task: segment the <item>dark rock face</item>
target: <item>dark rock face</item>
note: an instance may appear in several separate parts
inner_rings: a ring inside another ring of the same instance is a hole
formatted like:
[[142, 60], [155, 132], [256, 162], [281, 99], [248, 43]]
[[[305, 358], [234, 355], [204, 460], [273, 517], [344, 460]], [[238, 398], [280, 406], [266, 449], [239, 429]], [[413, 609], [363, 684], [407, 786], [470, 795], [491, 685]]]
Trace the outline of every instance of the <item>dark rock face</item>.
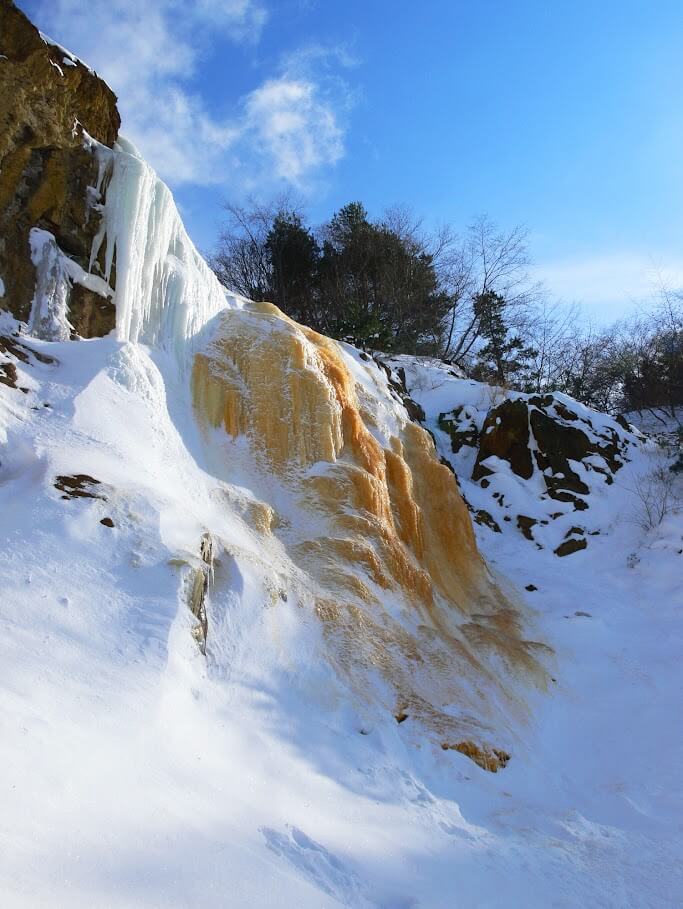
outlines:
[[75, 283], [71, 290], [69, 306], [69, 320], [76, 334], [83, 338], [101, 337], [107, 334], [115, 328], [116, 320], [116, 309], [112, 300], [104, 298], [98, 294]]
[[[22, 321], [28, 319], [34, 291], [35, 271], [30, 255], [29, 232], [36, 226], [52, 233], [60, 249], [87, 270], [92, 240], [98, 228], [99, 216], [91, 204], [98, 201], [92, 188], [97, 183], [98, 165], [85, 133], [108, 147], [116, 141], [120, 124], [115, 95], [101, 79], [83, 64], [47, 42], [11, 0], [0, 0], [0, 87], [0, 274], [6, 290], [0, 305]], [[95, 303], [80, 296], [77, 332], [87, 337], [112, 328], [112, 307], [110, 303], [107, 318], [103, 318], [102, 299]]]
[[475, 514], [474, 519], [477, 524], [489, 527], [492, 530], [497, 533], [502, 533], [499, 525], [488, 511], [484, 509], [478, 509]]
[[566, 540], [554, 550], [555, 554], [561, 557], [569, 555], [581, 550], [586, 549], [587, 545], [585, 538], [571, 538]]
[[534, 453], [537, 464], [541, 471], [551, 470], [552, 474], [545, 474], [545, 482], [550, 496], [559, 491], [566, 491], [587, 494], [590, 490], [570, 466], [569, 460], [581, 461], [595, 450], [588, 437], [581, 429], [566, 425], [551, 417], [543, 411], [535, 408], [530, 412], [530, 425], [539, 448]]
[[68, 500], [76, 498], [86, 498], [106, 500], [105, 496], [96, 491], [101, 485], [100, 481], [86, 474], [77, 474], [73, 475], [60, 475], [55, 478], [54, 487], [64, 494], [60, 498]]
[[488, 413], [479, 438], [479, 449], [473, 472], [473, 479], [478, 480], [490, 475], [492, 471], [482, 463], [490, 456], [496, 456], [509, 462], [514, 472], [524, 479], [530, 479], [533, 473], [533, 467], [529, 443], [529, 416], [526, 402], [521, 399], [507, 399]]
[[23, 365], [34, 366], [38, 364], [52, 364], [56, 362], [53, 358], [33, 349], [21, 341], [18, 335], [0, 335], [0, 384], [27, 394], [30, 389], [18, 384], [19, 379], [17, 367], [18, 362]]
[[[489, 411], [477, 439], [478, 451], [472, 475], [473, 480], [482, 480], [494, 472], [486, 465], [486, 459], [493, 456], [508, 462], [513, 472], [523, 479], [530, 479], [536, 468], [540, 471], [549, 496], [559, 501], [573, 503], [577, 510], [584, 510], [588, 504], [579, 497], [589, 493], [589, 487], [572, 465], [572, 461], [589, 465], [590, 470], [601, 474], [609, 485], [612, 481], [612, 475], [624, 465], [626, 444], [616, 429], [604, 424], [595, 426], [587, 417], [580, 416], [552, 394], [525, 398], [507, 399]], [[441, 423], [445, 425], [447, 415], [442, 415]]]
[[536, 519], [525, 515], [517, 515], [517, 526], [527, 540], [534, 541], [534, 537], [532, 531], [533, 527], [539, 522]]
[[439, 428], [450, 436], [452, 453], [458, 453], [464, 446], [477, 447], [479, 442], [479, 430], [475, 421], [465, 413], [465, 408], [461, 406], [448, 413], [439, 413], [438, 422]]

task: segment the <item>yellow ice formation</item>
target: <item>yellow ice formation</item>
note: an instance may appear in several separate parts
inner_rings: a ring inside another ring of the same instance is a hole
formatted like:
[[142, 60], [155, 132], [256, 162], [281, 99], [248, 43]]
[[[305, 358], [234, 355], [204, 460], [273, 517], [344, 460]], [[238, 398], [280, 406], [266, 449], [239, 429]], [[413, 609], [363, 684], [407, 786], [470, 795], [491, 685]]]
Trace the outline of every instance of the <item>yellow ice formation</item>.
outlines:
[[[439, 462], [431, 436], [421, 427], [404, 419], [398, 422], [395, 434], [384, 437], [370, 408], [360, 401], [356, 383], [338, 343], [292, 321], [271, 304], [261, 303], [223, 313], [220, 327], [206, 350], [195, 357], [192, 380], [195, 408], [209, 425], [223, 428], [231, 437], [247, 436], [255, 460], [300, 492], [304, 509], [325, 518], [325, 533], [301, 538], [290, 532], [287, 542], [289, 555], [316, 583], [316, 611], [335, 646], [338, 659], [355, 683], [366, 668], [376, 666], [396, 690], [396, 709], [415, 712], [442, 737], [472, 733], [472, 723], [462, 716], [483, 709], [479, 683], [485, 680], [501, 687], [485, 664], [491, 654], [517, 673], [520, 668], [540, 680], [544, 675], [535, 657], [539, 646], [521, 639], [518, 615], [496, 587], [478, 551], [468, 513], [450, 469]], [[385, 608], [386, 591], [400, 597], [413, 611], [411, 631]], [[460, 706], [460, 719], [443, 706], [455, 703]]]
[[[337, 517], [339, 528], [352, 536], [326, 542], [346, 559], [364, 566], [382, 587], [393, 586], [386, 573], [407, 592], [431, 606], [434, 587], [466, 612], [473, 590], [485, 570], [478, 553], [469, 517], [450, 470], [438, 461], [430, 435], [416, 424], [406, 423], [402, 440], [392, 438], [384, 450], [363, 420], [352, 377], [336, 342], [290, 320], [271, 304], [253, 304], [248, 312], [226, 311], [220, 333], [207, 352], [196, 355], [193, 374], [193, 390], [196, 407], [214, 427], [222, 425], [231, 436], [246, 435], [269, 467], [281, 474], [327, 461], [331, 469], [303, 479], [310, 503]], [[358, 542], [369, 537], [379, 553]]]

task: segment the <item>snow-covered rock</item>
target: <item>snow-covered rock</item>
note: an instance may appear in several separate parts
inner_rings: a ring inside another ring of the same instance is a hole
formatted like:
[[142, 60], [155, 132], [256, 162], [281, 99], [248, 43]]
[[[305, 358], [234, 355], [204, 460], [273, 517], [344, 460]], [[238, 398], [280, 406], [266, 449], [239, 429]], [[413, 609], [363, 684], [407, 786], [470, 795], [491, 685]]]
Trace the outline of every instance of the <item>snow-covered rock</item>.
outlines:
[[549, 547], [561, 557], [589, 546], [588, 537], [602, 532], [603, 514], [595, 505], [604, 500], [620, 469], [639, 453], [645, 439], [640, 431], [623, 418], [615, 419], [595, 411], [560, 393], [539, 395], [512, 392], [467, 379], [446, 366], [430, 361], [398, 357], [386, 361], [387, 369], [400, 369], [406, 392], [420, 409], [419, 421], [433, 433], [440, 455], [452, 465], [476, 523], [498, 534], [509, 528], [540, 548]]

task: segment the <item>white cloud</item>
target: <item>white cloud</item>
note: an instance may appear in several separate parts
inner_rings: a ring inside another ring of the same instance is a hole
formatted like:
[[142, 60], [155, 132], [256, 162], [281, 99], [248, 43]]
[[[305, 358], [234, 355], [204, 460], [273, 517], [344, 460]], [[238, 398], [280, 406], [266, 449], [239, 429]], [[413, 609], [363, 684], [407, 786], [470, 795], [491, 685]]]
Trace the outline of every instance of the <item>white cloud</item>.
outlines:
[[340, 66], [350, 65], [344, 53], [315, 46], [293, 54], [280, 66], [277, 74], [256, 87], [242, 99], [235, 99], [235, 115], [222, 120], [215, 117], [202, 95], [201, 55], [216, 40], [255, 44], [267, 20], [267, 11], [260, 0], [95, 0], [44, 0], [37, 21], [47, 32], [94, 67], [118, 95], [123, 135], [132, 140], [165, 179], [177, 185], [229, 183], [239, 174], [240, 181], [251, 184], [282, 180], [302, 188], [320, 169], [336, 163], [344, 152], [344, 129], [341, 121], [349, 98], [343, 83], [331, 73], [331, 61], [336, 58]]
[[261, 5], [253, 0], [195, 0], [189, 3], [184, 0], [183, 5], [186, 13], [193, 14], [200, 22], [204, 21], [212, 25], [224, 28], [233, 40], [250, 42], [258, 39], [260, 33], [268, 18], [266, 9]]
[[277, 177], [300, 187], [307, 176], [322, 165], [336, 163], [343, 155], [343, 132], [332, 109], [321, 99], [315, 83], [283, 77], [269, 81], [248, 95], [245, 105], [245, 129], [254, 137], [255, 145], [263, 155], [271, 160]]
[[292, 75], [304, 76], [309, 74], [314, 69], [322, 68], [330, 71], [336, 66], [340, 66], [346, 69], [350, 69], [360, 65], [360, 60], [344, 45], [331, 46], [313, 42], [300, 47], [284, 56], [283, 61], [283, 69]]
[[535, 277], [544, 282], [552, 294], [570, 302], [581, 302], [590, 307], [607, 307], [617, 315], [620, 308], [628, 310], [636, 303], [650, 301], [662, 283], [674, 288], [683, 287], [683, 259], [660, 260], [643, 253], [627, 251], [579, 258], [559, 260], [539, 264], [534, 268]]

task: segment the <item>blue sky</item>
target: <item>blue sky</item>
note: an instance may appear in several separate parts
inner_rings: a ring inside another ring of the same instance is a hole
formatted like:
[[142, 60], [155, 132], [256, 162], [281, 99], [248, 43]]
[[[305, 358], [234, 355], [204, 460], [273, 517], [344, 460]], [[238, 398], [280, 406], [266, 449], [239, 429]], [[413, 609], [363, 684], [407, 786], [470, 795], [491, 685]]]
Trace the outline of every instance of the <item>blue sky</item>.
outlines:
[[658, 271], [673, 284], [683, 285], [683, 4], [678, 0], [574, 0], [469, 0], [427, 0], [421, 4], [383, 0], [194, 0], [20, 0], [20, 5], [48, 34], [80, 55], [106, 77], [120, 97], [124, 134], [133, 139], [174, 190], [190, 232], [201, 249], [211, 249], [221, 219], [219, 200], [254, 193], [265, 198], [290, 186], [303, 198], [315, 222], [349, 200], [361, 199], [374, 215], [393, 203], [406, 203], [431, 225], [447, 221], [463, 229], [472, 217], [483, 212], [506, 228], [522, 222], [531, 230], [531, 253], [552, 294], [584, 303], [586, 311], [602, 322], [647, 296]]

